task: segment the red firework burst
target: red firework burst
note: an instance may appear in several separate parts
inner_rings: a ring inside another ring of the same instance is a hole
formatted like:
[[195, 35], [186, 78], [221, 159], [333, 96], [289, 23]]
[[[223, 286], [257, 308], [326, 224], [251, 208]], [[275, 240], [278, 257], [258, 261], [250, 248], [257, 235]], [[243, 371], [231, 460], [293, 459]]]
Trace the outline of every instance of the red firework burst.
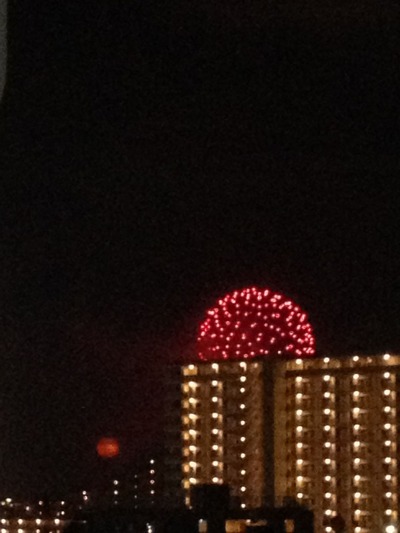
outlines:
[[200, 326], [198, 338], [198, 352], [199, 358], [206, 361], [219, 360], [245, 359], [259, 356], [282, 355], [297, 357], [305, 357], [315, 355], [315, 341], [312, 329], [305, 312], [294, 303], [282, 295], [269, 290], [252, 287], [231, 293], [219, 300], [216, 306], [207, 311], [207, 317]]

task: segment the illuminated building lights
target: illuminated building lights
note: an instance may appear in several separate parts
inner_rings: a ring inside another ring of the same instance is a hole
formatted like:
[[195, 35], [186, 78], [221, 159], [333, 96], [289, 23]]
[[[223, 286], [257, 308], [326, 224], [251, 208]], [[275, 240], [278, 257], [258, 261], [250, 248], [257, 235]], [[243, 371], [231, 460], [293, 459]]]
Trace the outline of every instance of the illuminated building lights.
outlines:
[[323, 377], [323, 381], [328, 382], [331, 378], [331, 376], [329, 375], [324, 375]]
[[389, 396], [391, 393], [392, 392], [388, 389], [385, 389], [383, 392], [384, 396]]
[[241, 453], [240, 456], [242, 459], [246, 457], [246, 454], [245, 453]]
[[244, 393], [245, 392], [245, 388], [241, 387], [243, 388], [240, 388], [240, 393]]
[[246, 405], [245, 407], [245, 404], [240, 404], [240, 409], [245, 409]]
[[241, 426], [244, 426], [246, 424], [245, 420], [241, 420], [240, 423]]
[[214, 380], [211, 382], [211, 385], [215, 387], [218, 386], [218, 381]]
[[212, 434], [217, 435], [219, 434], [219, 430], [215, 428], [213, 429], [212, 430]]
[[390, 378], [390, 374], [389, 372], [385, 372], [383, 375], [383, 376], [385, 379], [389, 379]]
[[323, 361], [325, 364], [329, 363], [330, 360], [329, 357], [325, 357], [323, 360]]
[[213, 461], [212, 464], [214, 467], [218, 467], [220, 463], [218, 462], [220, 461]]
[[323, 412], [326, 416], [327, 415], [331, 414], [331, 409], [327, 408], [326, 409], [325, 408]]
[[301, 426], [297, 426], [296, 429], [297, 432], [301, 433], [303, 431], [303, 427]]
[[283, 296], [266, 289], [260, 289], [253, 287], [228, 294], [217, 302], [216, 306], [207, 311], [207, 316], [200, 326], [197, 341], [199, 358], [206, 361], [244, 359], [273, 354], [285, 354], [296, 358], [312, 356], [315, 352], [315, 342], [312, 329], [307, 316], [298, 306]]
[[390, 354], [384, 354], [383, 357], [384, 360], [386, 361], [390, 360], [390, 356], [391, 358]]
[[300, 499], [302, 499], [304, 495], [303, 493], [297, 493], [297, 497]]
[[326, 392], [323, 394], [324, 398], [328, 399], [329, 397], [330, 399], [331, 394], [330, 392]]
[[385, 413], [390, 413], [391, 411], [391, 410], [390, 406], [385, 406], [383, 410]]
[[324, 425], [323, 429], [325, 430], [323, 431], [328, 431], [332, 428], [331, 427], [330, 425]]
[[303, 394], [301, 393], [297, 393], [296, 395], [296, 399], [299, 400], [301, 400], [303, 396]]
[[301, 383], [303, 379], [301, 376], [297, 376], [295, 379], [296, 383]]
[[218, 483], [220, 480], [221, 479], [217, 477], [213, 477], [212, 479], [213, 483]]
[[301, 409], [297, 409], [299, 410], [296, 410], [296, 416], [299, 417], [303, 414], [303, 411]]
[[189, 480], [190, 483], [193, 484], [197, 484], [197, 479], [193, 477], [192, 476]]
[[355, 355], [357, 356], [353, 356], [352, 360], [355, 362], [358, 362], [359, 360], [359, 356]]
[[240, 379], [241, 382], [246, 382], [247, 379], [246, 376], [241, 376]]
[[245, 475], [246, 474], [246, 470], [242, 469], [240, 473], [242, 474], [240, 475]]
[[354, 373], [356, 374], [353, 374], [353, 380], [356, 381], [360, 378], [360, 375], [358, 373]]
[[390, 423], [385, 423], [384, 425], [384, 429], [386, 430], [390, 430], [392, 426]]
[[329, 475], [328, 475], [324, 477], [324, 480], [328, 482], [330, 482], [332, 479], [333, 478]]
[[246, 490], [246, 487], [245, 486], [241, 486], [240, 490], [243, 492], [247, 491]]

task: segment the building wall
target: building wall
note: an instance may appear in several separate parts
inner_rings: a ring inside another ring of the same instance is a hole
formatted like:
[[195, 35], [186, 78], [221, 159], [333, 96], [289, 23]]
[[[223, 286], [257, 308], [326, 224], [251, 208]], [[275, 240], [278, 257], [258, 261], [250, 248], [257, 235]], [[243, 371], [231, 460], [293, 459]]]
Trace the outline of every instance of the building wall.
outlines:
[[398, 523], [398, 434], [397, 427], [398, 411], [397, 407], [400, 357], [386, 356], [330, 358], [285, 363], [287, 424], [286, 454], [287, 458], [287, 494], [315, 510], [316, 531], [333, 532], [330, 522], [332, 516], [339, 514], [345, 519], [348, 531], [356, 533], [373, 533], [384, 530], [387, 525]]
[[359, 357], [313, 358], [301, 360], [267, 359], [185, 365], [182, 369], [182, 403], [183, 481], [186, 503], [190, 504], [190, 486], [200, 483], [225, 483], [230, 485], [237, 504], [244, 508], [253, 508], [265, 505], [277, 505], [294, 500], [315, 512], [315, 529], [317, 533], [329, 533], [333, 531], [331, 520], [338, 514], [346, 521], [346, 531], [357, 533], [377, 533], [398, 520], [399, 418], [400, 357], [387, 355]]
[[[273, 452], [273, 429], [270, 425], [266, 426], [264, 386], [266, 382], [264, 365], [258, 362], [250, 363], [243, 361], [190, 365], [182, 367], [182, 428], [184, 461], [183, 466], [183, 484], [186, 495], [186, 504], [190, 503], [190, 485], [202, 483], [228, 483], [231, 487], [232, 495], [241, 508], [262, 506], [274, 490], [267, 490], [265, 479], [266, 454]], [[273, 464], [271, 456], [268, 463], [273, 486]], [[267, 445], [265, 439], [269, 440], [271, 444]]]

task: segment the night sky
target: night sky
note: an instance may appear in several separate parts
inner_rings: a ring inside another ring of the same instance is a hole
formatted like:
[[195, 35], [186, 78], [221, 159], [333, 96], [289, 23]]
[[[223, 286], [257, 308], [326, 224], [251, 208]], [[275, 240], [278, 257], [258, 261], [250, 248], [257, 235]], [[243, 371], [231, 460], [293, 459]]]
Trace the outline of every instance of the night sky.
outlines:
[[10, 4], [7, 85], [0, 111], [0, 232], [0, 495], [64, 494], [88, 483], [96, 467], [95, 444], [100, 435], [111, 434], [121, 439], [122, 460], [129, 464], [143, 449], [158, 445], [163, 367], [178, 357], [192, 355], [196, 329], [205, 309], [230, 290], [248, 285], [266, 286], [287, 295], [307, 311], [316, 333], [319, 352], [335, 354], [400, 351], [400, 249], [399, 114], [400, 4], [384, 0], [316, 1], [216, 0], [150, 0], [67, 2], [20, 0]]

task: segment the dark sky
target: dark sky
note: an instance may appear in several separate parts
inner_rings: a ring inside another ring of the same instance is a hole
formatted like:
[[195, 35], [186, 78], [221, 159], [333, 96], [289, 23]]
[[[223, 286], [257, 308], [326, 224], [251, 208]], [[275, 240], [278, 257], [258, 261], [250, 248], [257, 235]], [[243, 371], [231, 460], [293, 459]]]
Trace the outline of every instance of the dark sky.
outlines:
[[0, 399], [0, 470], [3, 490], [15, 494], [67, 491], [85, 484], [96, 467], [94, 448], [97, 437], [109, 433], [120, 437], [126, 463], [157, 441], [163, 365], [183, 353], [190, 354], [196, 326], [204, 310], [227, 291], [249, 284], [271, 287], [298, 301], [308, 312], [315, 329], [319, 351], [337, 354], [400, 350], [399, 127], [399, 3], [387, 1], [315, 1], [274, 0], [132, 1], [65, 2], [20, 0], [10, 3], [8, 77], [1, 110]]

